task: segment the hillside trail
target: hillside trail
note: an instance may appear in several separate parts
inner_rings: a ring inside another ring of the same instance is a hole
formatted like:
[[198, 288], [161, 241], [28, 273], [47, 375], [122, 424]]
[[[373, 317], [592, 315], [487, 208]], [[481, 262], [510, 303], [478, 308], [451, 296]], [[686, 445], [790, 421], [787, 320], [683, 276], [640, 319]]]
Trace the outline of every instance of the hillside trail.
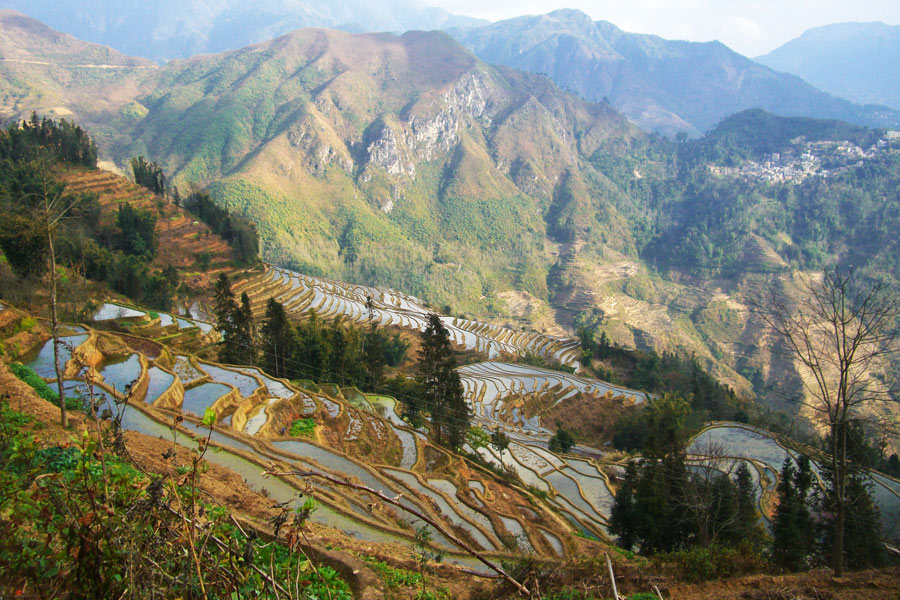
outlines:
[[0, 62], [6, 62], [47, 66], [75, 67], [80, 68], [115, 69], [145, 69], [154, 70], [160, 68], [156, 65], [122, 65], [100, 64], [65, 64], [42, 61], [27, 60], [7, 58], [0, 58]]

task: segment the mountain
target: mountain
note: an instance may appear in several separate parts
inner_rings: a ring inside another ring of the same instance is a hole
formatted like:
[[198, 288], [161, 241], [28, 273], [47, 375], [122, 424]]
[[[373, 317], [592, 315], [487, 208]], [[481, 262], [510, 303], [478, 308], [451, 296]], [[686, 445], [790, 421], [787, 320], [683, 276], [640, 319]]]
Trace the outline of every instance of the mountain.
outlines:
[[900, 110], [900, 26], [891, 26], [881, 22], [857, 23], [851, 22], [831, 25], [810, 29], [794, 40], [755, 60], [777, 70], [796, 75], [825, 91], [858, 103], [881, 104]]
[[105, 123], [119, 118], [118, 111], [128, 111], [127, 101], [135, 92], [132, 78], [156, 69], [156, 65], [147, 59], [126, 56], [108, 47], [81, 41], [69, 35], [58, 32], [31, 18], [10, 10], [0, 10], [0, 82], [0, 121], [24, 117], [34, 108], [40, 107], [44, 113], [67, 117], [84, 112], [95, 116], [93, 123], [102, 130]]
[[900, 126], [900, 113], [881, 107], [859, 106], [816, 89], [797, 77], [775, 72], [732, 51], [719, 42], [700, 43], [667, 40], [651, 35], [626, 33], [607, 21], [593, 21], [583, 12], [566, 9], [539, 16], [519, 17], [479, 27], [450, 30], [450, 34], [486, 62], [549, 75], [559, 85], [593, 101], [607, 100], [642, 128], [670, 135], [682, 131], [695, 136], [706, 131], [724, 117], [748, 108], [761, 108], [780, 115], [840, 119], [863, 125], [891, 127]]
[[[813, 272], [836, 260], [846, 260], [899, 281], [896, 244], [898, 190], [896, 141], [881, 132], [841, 123], [782, 118], [754, 109], [726, 119], [705, 139], [677, 143], [644, 133], [608, 104], [589, 102], [559, 88], [548, 77], [485, 64], [444, 33], [364, 34], [310, 28], [234, 51], [173, 61], [158, 68], [99, 69], [105, 79], [86, 85], [78, 76], [83, 68], [63, 64], [1, 63], [15, 75], [56, 86], [17, 100], [10, 114], [67, 111], [96, 137], [103, 156], [124, 167], [132, 156], [143, 155], [158, 162], [182, 192], [204, 186], [221, 205], [258, 223], [264, 259], [311, 275], [397, 289], [425, 299], [446, 314], [489, 317], [497, 323], [557, 335], [571, 335], [580, 326], [599, 328], [621, 345], [692, 355], [716, 376], [744, 394], [756, 393], [771, 403], [797, 411], [778, 394], [800, 390], [797, 368], [770, 344], [759, 344], [764, 327], [750, 307], [769, 289], [796, 291], [795, 272]], [[0, 97], [15, 86], [11, 77], [0, 78]], [[33, 45], [48, 31], [35, 26]]]
[[2, 0], [0, 6], [19, 11], [79, 38], [113, 47], [122, 52], [161, 61], [233, 49], [276, 37], [295, 29], [307, 27], [327, 27], [359, 32], [426, 30], [482, 24], [479, 20], [453, 15], [441, 9], [427, 6], [415, 0], [265, 0], [249, 3], [232, 0], [161, 0], [157, 2], [141, 2], [134, 0], [103, 0], [87, 3], [80, 0]]

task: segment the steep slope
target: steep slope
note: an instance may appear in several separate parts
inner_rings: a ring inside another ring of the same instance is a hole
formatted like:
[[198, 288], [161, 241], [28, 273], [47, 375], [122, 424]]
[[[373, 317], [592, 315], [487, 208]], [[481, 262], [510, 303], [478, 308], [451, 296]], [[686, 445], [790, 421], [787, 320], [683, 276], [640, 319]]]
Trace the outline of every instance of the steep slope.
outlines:
[[891, 26], [881, 22], [865, 23], [843, 23], [810, 29], [797, 38], [755, 60], [776, 70], [796, 75], [825, 91], [858, 103], [881, 104], [900, 110], [900, 26]]
[[[148, 93], [137, 98], [149, 113], [113, 151], [121, 158], [141, 153], [158, 158], [179, 184], [210, 185], [215, 196], [228, 207], [242, 211], [260, 223], [266, 257], [313, 273], [386, 284], [465, 309], [475, 308], [486, 290], [516, 286], [518, 280], [533, 279], [525, 288], [539, 296], [547, 295], [542, 273], [555, 261], [554, 248], [545, 246], [545, 212], [569, 176], [602, 183], [606, 179], [584, 160], [599, 151], [614, 156], [643, 135], [610, 107], [591, 104], [559, 91], [547, 78], [486, 66], [443, 33], [353, 35], [335, 31], [302, 30], [272, 41], [222, 55], [172, 63], [143, 81]], [[612, 211], [609, 219], [591, 217], [590, 221], [619, 252], [635, 253], [628, 231]], [[591, 195], [583, 185], [578, 196], [593, 216], [607, 199]], [[609, 183], [605, 196], [617, 192]]]
[[798, 383], [794, 366], [780, 359], [749, 307], [768, 289], [794, 289], [793, 269], [814, 271], [839, 258], [900, 279], [894, 252], [897, 222], [896, 143], [885, 133], [834, 122], [782, 118], [752, 110], [727, 120], [706, 139], [679, 145], [641, 132], [607, 104], [592, 104], [560, 90], [549, 78], [484, 64], [443, 33], [353, 35], [339, 31], [305, 30], [229, 53], [172, 62], [160, 68], [133, 70], [97, 92], [103, 100], [92, 103], [76, 84], [62, 99], [33, 96], [19, 110], [65, 108], [98, 135], [102, 152], [122, 165], [139, 153], [160, 162], [179, 187], [206, 186], [217, 201], [259, 224], [264, 259], [307, 275], [403, 290], [458, 318], [485, 318], [558, 336], [571, 335], [579, 325], [601, 326], [611, 338], [627, 346], [694, 354], [708, 370], [743, 393], [756, 393], [781, 406]]
[[37, 109], [45, 113], [77, 120], [89, 126], [96, 137], [102, 138], [105, 132], [117, 129], [119, 121], [127, 123], [142, 116], [142, 108], [131, 101], [136, 92], [135, 82], [157, 67], [149, 60], [125, 56], [107, 47], [81, 41], [52, 29], [33, 19], [9, 10], [0, 10], [0, 117], [0, 121], [26, 117], [31, 110]]
[[706, 131], [724, 117], [748, 108], [761, 108], [782, 115], [841, 119], [869, 126], [896, 126], [900, 121], [900, 114], [884, 108], [857, 106], [816, 89], [798, 78], [773, 71], [732, 51], [719, 42], [699, 43], [666, 40], [656, 36], [626, 33], [605, 20], [595, 22], [578, 10], [559, 10], [546, 15], [515, 18], [476, 28], [450, 30], [452, 35], [486, 62], [507, 65], [528, 71], [548, 74], [560, 85], [594, 101], [607, 100], [645, 130], [673, 134], [682, 131], [695, 135]]
[[144, 2], [104, 0], [88, 3], [77, 0], [5, 0], [2, 5], [18, 10], [79, 38], [110, 46], [120, 51], [161, 61], [233, 49], [275, 37], [295, 29], [306, 27], [328, 27], [360, 32], [385, 31], [401, 32], [414, 29], [428, 30], [456, 26], [470, 26], [484, 23], [479, 20], [453, 15], [439, 8], [430, 7], [415, 0], [266, 0], [250, 4], [233, 0], [211, 2], [202, 0]]

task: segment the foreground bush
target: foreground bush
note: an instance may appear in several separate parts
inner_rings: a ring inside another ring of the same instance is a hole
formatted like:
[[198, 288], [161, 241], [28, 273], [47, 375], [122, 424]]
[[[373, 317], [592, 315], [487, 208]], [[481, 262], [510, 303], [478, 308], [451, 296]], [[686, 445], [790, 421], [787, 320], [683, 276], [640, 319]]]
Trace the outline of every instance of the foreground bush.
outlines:
[[[33, 598], [328, 598], [342, 600], [351, 598], [348, 586], [330, 567], [312, 565], [298, 544], [304, 523], [312, 508], [311, 503], [284, 515], [278, 526], [291, 539], [290, 545], [261, 541], [253, 530], [240, 530], [225, 509], [198, 501], [193, 479], [200, 470], [205, 444], [201, 443], [189, 465], [174, 465], [184, 476], [177, 480], [140, 473], [125, 458], [107, 450], [86, 432], [71, 445], [43, 447], [29, 429], [29, 418], [0, 402], [0, 574], [0, 598], [28, 597]], [[124, 450], [120, 436], [110, 435], [106, 445]]]

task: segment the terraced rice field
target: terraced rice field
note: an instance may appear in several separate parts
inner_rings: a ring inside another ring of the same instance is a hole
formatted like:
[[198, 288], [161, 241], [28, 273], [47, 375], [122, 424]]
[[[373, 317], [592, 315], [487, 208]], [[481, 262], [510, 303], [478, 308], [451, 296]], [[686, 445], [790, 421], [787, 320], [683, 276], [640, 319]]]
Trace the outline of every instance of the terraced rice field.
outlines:
[[[391, 290], [362, 286], [312, 277], [269, 265], [265, 273], [241, 282], [235, 286], [235, 293], [246, 292], [251, 300], [255, 316], [261, 316], [268, 298], [274, 298], [283, 304], [288, 311], [300, 315], [314, 311], [324, 317], [341, 316], [353, 322], [362, 323], [375, 322], [385, 326], [394, 326], [421, 331], [425, 330], [428, 314], [432, 312], [420, 299]], [[522, 332], [505, 327], [471, 320], [442, 316], [442, 320], [456, 345], [482, 352], [493, 358], [506, 354], [515, 355], [531, 353], [577, 367], [578, 340], [571, 338], [558, 338], [531, 332]]]
[[[780, 472], [786, 457], [798, 458], [797, 452], [782, 445], [774, 435], [766, 431], [735, 423], [722, 423], [708, 427], [693, 438], [688, 451], [700, 456], [710, 453], [710, 449], [734, 460], [725, 462], [726, 468], [733, 469], [738, 461], [746, 462], [751, 468], [751, 472], [761, 489], [762, 494], [774, 494], [776, 474]], [[900, 521], [900, 481], [885, 476], [878, 473], [871, 473], [873, 498], [880, 509], [883, 524], [887, 527], [894, 526]], [[820, 469], [813, 461], [812, 466], [820, 489], [824, 489]], [[764, 487], [759, 476], [762, 472], [771, 483]]]
[[[408, 427], [396, 413], [394, 398], [367, 397], [357, 391], [322, 385], [319, 392], [298, 389], [288, 382], [276, 379], [255, 368], [230, 367], [176, 354], [170, 369], [136, 353], [103, 361], [98, 369], [104, 384], [119, 391], [131, 381], [146, 381], [146, 396], [140, 405], [154, 414], [157, 400], [164, 394], [169, 398], [184, 386], [186, 391], [174, 401], [186, 418], [181, 427], [193, 435], [176, 435], [177, 443], [194, 444], [194, 438], [208, 433], [191, 416], [200, 417], [211, 407], [221, 414], [211, 439], [219, 446], [244, 453], [240, 456], [224, 451], [211, 454], [210, 460], [231, 467], [260, 489], [265, 487], [275, 500], [290, 500], [291, 486], [259, 477], [262, 468], [245, 457], [251, 454], [267, 465], [273, 459], [288, 460], [301, 469], [311, 469], [346, 477], [393, 497], [399, 497], [404, 505], [431, 516], [455, 535], [484, 550], [502, 551], [500, 536], [487, 512], [492, 508], [482, 500], [492, 478], [454, 480], [454, 469], [439, 477], [424, 472], [426, 447], [433, 460], [445, 451], [432, 448], [425, 435]], [[372, 541], [412, 541], [412, 528], [421, 525], [416, 518], [392, 510], [383, 515], [371, 514], [372, 495], [340, 489], [320, 482], [315, 484], [322, 507], [317, 520]], [[342, 444], [350, 438], [366, 435], [369, 442], [395, 446], [390, 462], [363, 462], [335, 448], [326, 448], [317, 440], [299, 440], [267, 426], [276, 415], [298, 410], [314, 419], [318, 427], [329, 427], [341, 432]], [[137, 405], [127, 405], [123, 426], [157, 436], [172, 437], [168, 426], [143, 413]], [[509, 525], [522, 540], [520, 544], [538, 553], [557, 552], [534, 525]], [[232, 429], [234, 404], [239, 396], [252, 402], [240, 431]], [[433, 538], [453, 562], [467, 564], [468, 559], [453, 553], [454, 546], [448, 538], [434, 531]], [[89, 339], [87, 330], [76, 331], [79, 343]], [[556, 521], [541, 518], [544, 527], [559, 527]], [[252, 446], [240, 440], [254, 436], [258, 442]], [[397, 532], [398, 521], [408, 523], [406, 531]], [[80, 381], [65, 384], [71, 389], [84, 387]], [[46, 357], [48, 343], [34, 353]], [[516, 503], [527, 504], [521, 497]]]
[[[149, 312], [114, 303], [104, 303], [93, 316], [93, 321], [98, 322], [123, 319], [142, 319], [150, 320]], [[214, 325], [208, 322], [179, 317], [166, 313], [159, 313], [160, 327], [168, 327], [177, 323], [179, 329], [185, 329], [196, 327], [200, 329], [203, 334], [208, 334], [214, 329]]]
[[549, 430], [541, 426], [539, 417], [528, 417], [519, 410], [514, 409], [505, 414], [503, 400], [512, 396], [540, 395], [549, 397], [553, 406], [577, 394], [587, 394], [595, 396], [599, 401], [611, 397], [624, 397], [636, 403], [647, 402], [645, 393], [561, 372], [524, 365], [499, 362], [484, 362], [465, 366], [458, 370], [467, 397], [470, 401], [474, 416], [489, 429], [502, 426], [537, 435], [550, 435]]
[[[48, 379], [56, 379], [54, 360], [53, 344], [49, 341], [39, 348], [27, 354], [22, 358], [22, 362], [31, 368], [41, 377]], [[75, 335], [61, 336], [57, 354], [58, 354], [60, 367], [64, 369], [66, 364], [70, 359], [73, 351], [87, 340], [88, 336], [85, 329], [77, 327]]]
[[[645, 394], [560, 372], [501, 362], [480, 363], [460, 368], [464, 388], [474, 410], [477, 423], [488, 429], [501, 427], [513, 440], [502, 457], [491, 447], [477, 449], [487, 461], [515, 470], [522, 482], [548, 494], [546, 502], [569, 521], [572, 530], [566, 531], [557, 521], [540, 516], [541, 509], [491, 477], [470, 468], [464, 478], [456, 467], [436, 473], [427, 469], [451, 458], [399, 418], [394, 398], [361, 394], [358, 390], [306, 383], [302, 389], [252, 367], [234, 367], [205, 362], [177, 354], [172, 364], [159, 364], [136, 353], [100, 364], [99, 372], [105, 382], [121, 390], [126, 383], [147, 378], [146, 403], [128, 410], [125, 426], [170, 437], [169, 428], [150, 416], [160, 409], [153, 403], [179, 383], [187, 389], [174, 403], [186, 415], [201, 416], [212, 406], [220, 415], [212, 440], [221, 447], [242, 452], [241, 456], [225, 451], [211, 458], [240, 472], [251, 484], [266, 488], [274, 499], [290, 500], [295, 489], [281, 480], [261, 479], [261, 466], [246, 457], [258, 457], [262, 465], [278, 460], [348, 478], [395, 498], [439, 521], [450, 531], [483, 550], [500, 551], [511, 535], [521, 548], [540, 554], [565, 554], [571, 549], [566, 538], [574, 531], [604, 537], [614, 498], [604, 464], [584, 456], [555, 454], [547, 448], [548, 431], [538, 418], [504, 406], [508, 399], [530, 395], [543, 396], [548, 406], [577, 394], [592, 394], [600, 402], [618, 394], [638, 403], [648, 400]], [[792, 452], [767, 433], [732, 424], [718, 424], [701, 432], [691, 441], [692, 464], [701, 465], [712, 442], [728, 449], [723, 469], [730, 470], [740, 461], [747, 461], [763, 495], [772, 493], [783, 458]], [[365, 492], [339, 489], [319, 481], [314, 484], [323, 507], [318, 520], [372, 541], [410, 541], [411, 531], [398, 530], [398, 513], [372, 510], [374, 497]], [[886, 521], [900, 511], [900, 482], [874, 474], [875, 495]], [[290, 423], [301, 415], [314, 421], [317, 433], [310, 439], [296, 439], [287, 434]], [[379, 298], [394, 308], [407, 310], [416, 299], [386, 292]], [[34, 351], [31, 363], [42, 367], [43, 377], [52, 378], [54, 373], [46, 368], [49, 343]], [[367, 459], [355, 458], [351, 450], [361, 443], [390, 450]], [[278, 280], [314, 296], [314, 285], [304, 288], [305, 281], [277, 271]], [[69, 342], [91, 344], [87, 329], [75, 330]], [[199, 436], [206, 432], [188, 417], [183, 429]], [[453, 546], [446, 537], [435, 534], [436, 543], [449, 552]], [[496, 505], [503, 496], [518, 498], [510, 504]], [[372, 289], [352, 287], [359, 295]], [[242, 421], [232, 418], [239, 413], [247, 417]], [[318, 290], [325, 295], [331, 288], [325, 286]], [[188, 435], [181, 443], [194, 443]]]
[[[581, 529], [596, 535], [603, 532], [612, 497], [605, 479], [595, 467], [593, 474], [580, 473], [567, 467], [565, 460], [552, 454], [544, 447], [551, 432], [541, 425], [539, 417], [526, 415], [518, 406], [507, 410], [503, 401], [509, 397], [535, 394], [550, 398], [553, 405], [577, 394], [595, 395], [599, 401], [612, 396], [623, 396], [637, 403], [646, 402], [646, 394], [560, 372], [501, 362], [487, 362], [460, 368], [460, 375], [477, 423], [488, 429], [503, 427], [514, 441], [502, 462], [515, 469], [526, 484], [551, 493], [554, 503], [568, 512]], [[419, 299], [390, 290], [349, 284], [312, 277], [270, 265], [264, 273], [235, 285], [235, 293], [246, 292], [251, 301], [255, 315], [261, 317], [266, 300], [273, 298], [282, 303], [289, 312], [299, 316], [314, 311], [321, 317], [339, 316], [361, 324], [372, 322], [423, 331], [430, 311]], [[496, 325], [445, 316], [441, 318], [455, 344], [484, 353], [491, 358], [531, 353], [577, 367], [578, 340], [568, 338], [558, 338], [532, 333], [524, 333]], [[421, 434], [405, 427], [391, 403], [369, 398], [369, 402], [387, 418], [403, 449], [401, 463], [404, 468], [411, 468], [419, 458], [416, 452]], [[339, 392], [326, 386], [319, 386], [329, 397], [365, 408], [354, 393]], [[361, 425], [354, 413], [347, 412], [344, 438], [352, 440], [358, 437]], [[322, 403], [330, 419], [338, 419], [341, 407], [332, 399], [323, 399]], [[478, 451], [489, 462], [499, 465], [501, 460], [490, 447]]]

